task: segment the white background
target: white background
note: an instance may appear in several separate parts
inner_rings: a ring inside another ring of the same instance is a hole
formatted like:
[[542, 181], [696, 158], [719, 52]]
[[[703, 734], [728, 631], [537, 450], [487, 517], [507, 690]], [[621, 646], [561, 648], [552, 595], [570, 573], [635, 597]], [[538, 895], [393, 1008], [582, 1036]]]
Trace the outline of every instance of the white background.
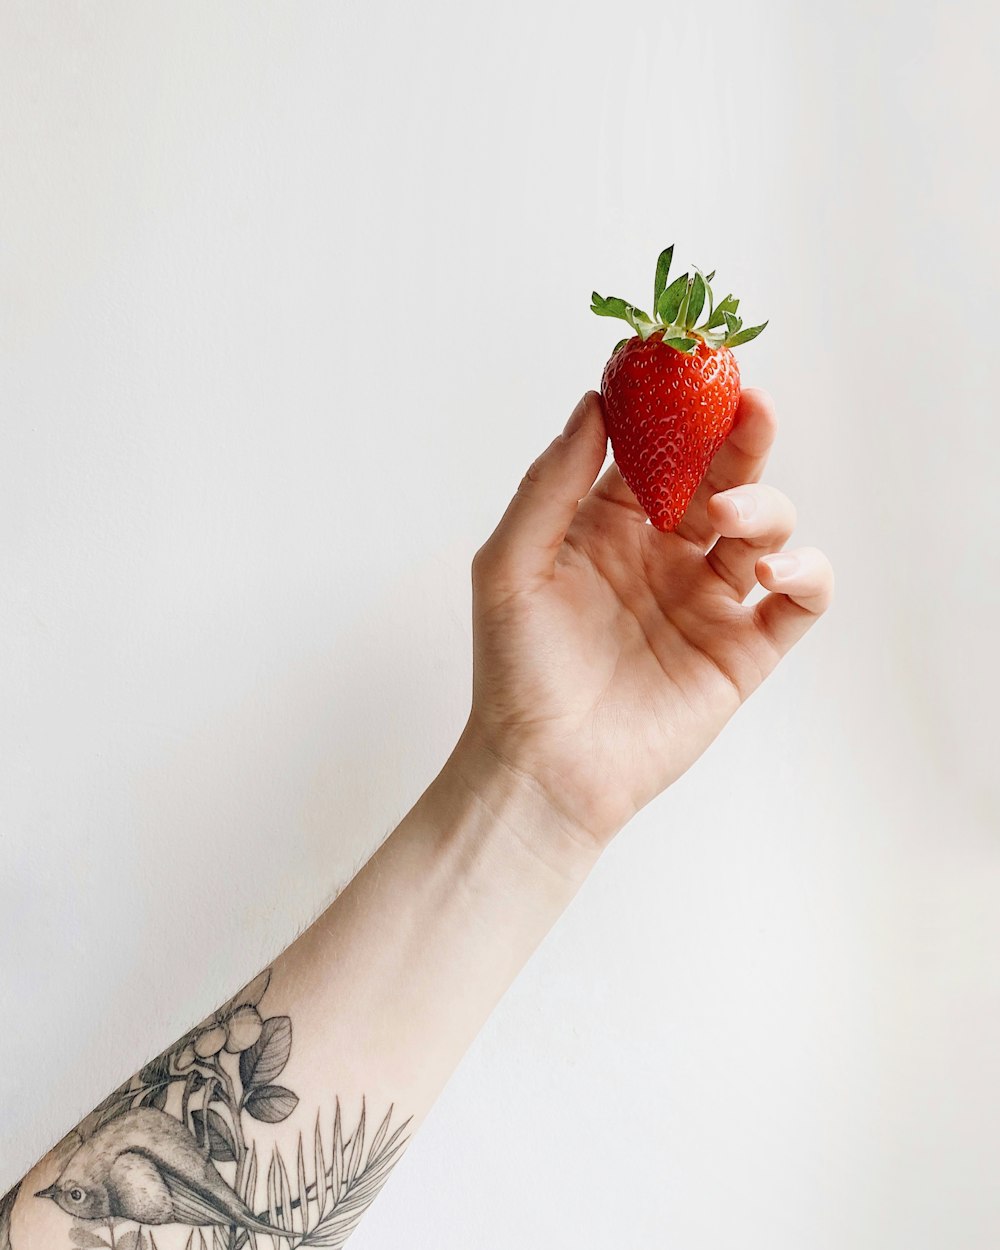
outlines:
[[657, 250], [670, 241], [772, 324], [741, 356], [745, 380], [774, 392], [784, 428], [768, 477], [799, 503], [799, 541], [825, 546], [839, 573], [836, 608], [694, 769], [625, 832], [490, 1022], [352, 1244], [360, 1250], [654, 1247], [910, 1250], [995, 1247], [1000, 1239], [1000, 849], [997, 837], [997, 315], [996, 18], [972, 3], [621, 5], [590, 3], [112, 3], [9, 0], [0, 12], [2, 417], [0, 469], [0, 1191], [116, 1082], [228, 994], [297, 933], [402, 815], [444, 758], [464, 720], [469, 689], [468, 564], [531, 459], [553, 436], [619, 336], [587, 311], [591, 288], [645, 301]]

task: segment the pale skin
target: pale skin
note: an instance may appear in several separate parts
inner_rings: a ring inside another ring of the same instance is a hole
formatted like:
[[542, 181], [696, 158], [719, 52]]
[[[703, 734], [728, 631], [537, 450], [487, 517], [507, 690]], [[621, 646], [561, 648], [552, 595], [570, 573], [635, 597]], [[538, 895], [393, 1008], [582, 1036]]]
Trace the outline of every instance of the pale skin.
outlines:
[[[614, 465], [600, 476], [608, 448], [600, 396], [587, 392], [562, 432], [529, 468], [496, 529], [473, 562], [474, 677], [471, 716], [451, 755], [415, 806], [323, 916], [275, 961], [261, 1013], [287, 1015], [294, 1024], [294, 1042], [281, 1080], [295, 1090], [299, 1105], [281, 1123], [247, 1122], [264, 1156], [276, 1145], [286, 1151], [339, 1101], [355, 1120], [362, 1096], [378, 1118], [391, 1103], [416, 1127], [501, 995], [623, 826], [683, 773], [830, 604], [833, 588], [831, 564], [815, 547], [785, 550], [796, 522], [794, 505], [777, 489], [760, 483], [777, 426], [772, 404], [764, 392], [745, 390], [734, 427], [675, 534], [653, 530]], [[70, 1136], [32, 1171], [9, 1210], [7, 1244], [0, 1210], [0, 1250], [69, 1245], [66, 1208], [33, 1194], [57, 1181], [91, 1129]], [[160, 1223], [155, 1232], [160, 1250], [183, 1245], [189, 1228]], [[752, 606], [744, 600], [758, 584], [768, 593]], [[232, 1164], [218, 1164], [227, 1185], [234, 1184]]]

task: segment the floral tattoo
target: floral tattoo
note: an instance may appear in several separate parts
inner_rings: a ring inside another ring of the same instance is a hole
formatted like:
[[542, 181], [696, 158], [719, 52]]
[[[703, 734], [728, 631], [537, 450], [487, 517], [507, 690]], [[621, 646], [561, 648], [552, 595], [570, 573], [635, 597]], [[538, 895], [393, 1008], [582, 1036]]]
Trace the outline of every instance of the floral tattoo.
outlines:
[[410, 1119], [392, 1129], [393, 1106], [388, 1109], [370, 1140], [366, 1140], [366, 1104], [352, 1133], [345, 1134], [338, 1098], [329, 1133], [318, 1114], [311, 1142], [300, 1133], [294, 1156], [286, 1158], [275, 1144], [267, 1161], [258, 1150], [255, 1125], [282, 1123], [297, 1109], [299, 1097], [279, 1081], [292, 1051], [292, 1021], [287, 1015], [268, 1016], [260, 1009], [272, 975], [267, 969], [220, 1009], [106, 1098], [66, 1139], [61, 1172], [53, 1183], [29, 1197], [16, 1186], [0, 1203], [0, 1250], [19, 1250], [12, 1232], [14, 1202], [48, 1198], [73, 1219], [67, 1228], [68, 1244], [81, 1250], [165, 1250], [169, 1233], [152, 1231], [163, 1225], [189, 1226], [184, 1250], [258, 1250], [259, 1239], [267, 1236], [275, 1250], [315, 1247], [338, 1250], [352, 1233], [408, 1143]]

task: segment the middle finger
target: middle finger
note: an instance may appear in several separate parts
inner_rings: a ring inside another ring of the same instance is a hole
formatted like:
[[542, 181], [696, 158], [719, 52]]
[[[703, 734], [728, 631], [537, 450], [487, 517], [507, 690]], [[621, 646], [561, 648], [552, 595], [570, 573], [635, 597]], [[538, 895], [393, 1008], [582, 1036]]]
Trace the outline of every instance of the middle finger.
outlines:
[[711, 497], [707, 510], [717, 531], [722, 535], [705, 557], [708, 565], [743, 601], [757, 583], [755, 564], [762, 555], [779, 551], [791, 535], [796, 523], [796, 510], [790, 499], [774, 487], [757, 483], [743, 485]]

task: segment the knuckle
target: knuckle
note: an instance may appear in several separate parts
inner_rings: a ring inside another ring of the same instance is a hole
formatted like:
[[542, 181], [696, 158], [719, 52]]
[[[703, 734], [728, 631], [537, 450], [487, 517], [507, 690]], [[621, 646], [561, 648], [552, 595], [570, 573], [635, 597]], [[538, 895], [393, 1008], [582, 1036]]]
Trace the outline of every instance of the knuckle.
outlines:
[[473, 600], [481, 603], [494, 602], [506, 593], [517, 589], [521, 583], [514, 551], [507, 545], [502, 547], [489, 542], [477, 551], [472, 560], [471, 577]]
[[818, 613], [825, 612], [832, 602], [834, 590], [834, 573], [832, 565], [824, 552], [814, 546], [800, 549], [799, 555], [805, 566], [814, 604], [814, 610]]
[[475, 553], [472, 559], [471, 566], [472, 580], [478, 582], [489, 575], [494, 559], [493, 548], [488, 540]]
[[776, 487], [762, 485], [759, 489], [764, 497], [762, 512], [766, 519], [768, 526], [774, 533], [788, 537], [797, 525], [797, 509], [790, 497]]
[[781, 508], [789, 508], [794, 507], [790, 498], [782, 489], [772, 485], [761, 483], [758, 487], [775, 506]]
[[833, 570], [829, 560], [823, 551], [813, 546], [807, 546], [799, 549], [800, 557], [819, 575], [825, 575]]
[[835, 580], [835, 576], [833, 567], [831, 563], [824, 553], [818, 551], [817, 554], [819, 562], [820, 574], [825, 584], [832, 593]]
[[473, 557], [471, 568], [472, 583], [474, 588], [495, 587], [509, 580], [510, 570], [510, 545], [501, 545], [495, 536], [480, 547]]
[[537, 457], [531, 463], [525, 472], [518, 487], [518, 494], [531, 494], [535, 489], [541, 477], [541, 457]]

